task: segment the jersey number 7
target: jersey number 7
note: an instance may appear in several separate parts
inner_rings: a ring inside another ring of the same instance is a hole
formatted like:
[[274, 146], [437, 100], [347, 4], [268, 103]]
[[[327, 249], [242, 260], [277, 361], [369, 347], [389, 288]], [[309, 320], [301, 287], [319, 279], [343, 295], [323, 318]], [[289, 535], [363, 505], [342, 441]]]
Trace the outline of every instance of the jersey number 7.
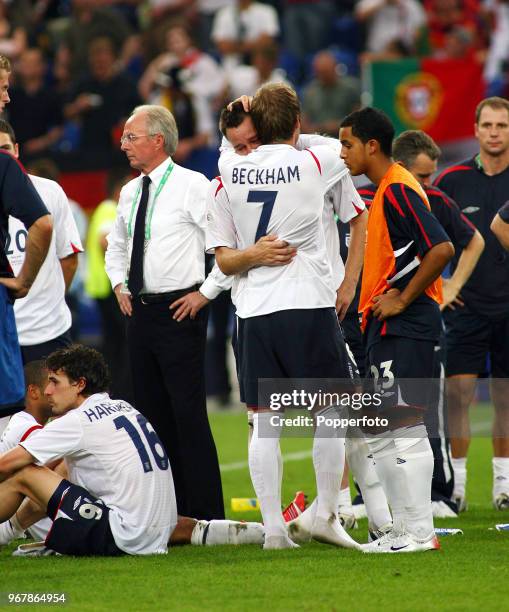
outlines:
[[249, 191], [247, 201], [249, 203], [263, 203], [262, 211], [260, 217], [255, 237], [255, 243], [262, 237], [266, 235], [269, 222], [278, 192], [276, 191]]

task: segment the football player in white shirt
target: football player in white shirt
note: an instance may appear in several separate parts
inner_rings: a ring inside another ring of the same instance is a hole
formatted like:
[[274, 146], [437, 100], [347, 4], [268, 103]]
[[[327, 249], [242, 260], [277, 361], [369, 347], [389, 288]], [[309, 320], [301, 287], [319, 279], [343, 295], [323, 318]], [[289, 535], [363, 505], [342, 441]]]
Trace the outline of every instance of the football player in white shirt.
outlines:
[[[59, 417], [11, 450], [0, 456], [0, 522], [9, 519], [15, 530], [23, 529], [46, 514], [54, 521], [45, 542], [48, 549], [64, 554], [83, 555], [166, 554], [168, 542], [178, 544], [263, 543], [263, 526], [253, 523], [246, 526], [230, 521], [198, 521], [184, 517], [178, 519], [171, 470], [167, 455], [150, 423], [137, 411], [123, 400], [111, 400], [107, 394], [108, 372], [103, 357], [94, 350], [78, 344], [51, 354], [47, 361], [49, 375], [46, 393], [52, 406], [53, 414]], [[65, 460], [69, 481], [51, 468], [61, 459]], [[17, 512], [25, 496], [29, 498]]]
[[[3, 453], [15, 447], [35, 432], [43, 428], [51, 416], [52, 411], [48, 399], [44, 393], [48, 381], [45, 361], [40, 360], [30, 362], [24, 366], [25, 390], [25, 409], [11, 417], [5, 430], [0, 438], [0, 453]], [[15, 531], [9, 520], [0, 524], [0, 545], [24, 536], [24, 530]], [[47, 517], [30, 527], [29, 534], [36, 539], [43, 539], [47, 534], [51, 526], [51, 522]]]
[[[279, 440], [280, 431], [264, 399], [259, 404], [257, 380], [265, 378], [324, 378], [346, 379], [348, 389], [353, 387], [351, 367], [335, 311], [336, 293], [328, 258], [322, 220], [325, 192], [342, 177], [344, 167], [337, 154], [325, 145], [299, 151], [295, 149], [300, 127], [300, 108], [296, 93], [289, 87], [280, 83], [262, 86], [253, 98], [251, 115], [261, 146], [247, 156], [239, 156], [233, 151], [223, 151], [219, 163], [223, 187], [227, 195], [226, 208], [212, 207], [208, 213], [207, 249], [215, 250], [217, 263], [225, 274], [237, 275], [235, 297], [239, 326], [240, 379], [247, 405], [255, 410], [253, 434], [249, 448], [249, 462], [252, 481], [260, 502], [266, 534], [264, 549], [295, 547], [288, 536], [281, 514], [280, 490], [282, 467]], [[316, 540], [351, 548], [358, 548], [358, 544], [348, 536], [337, 519], [340, 483], [344, 465], [344, 441], [324, 425], [325, 419], [316, 428], [313, 451], [313, 458], [317, 482], [317, 508], [311, 534]], [[273, 243], [282, 250], [281, 257], [291, 257], [288, 265], [270, 265], [281, 261], [280, 257], [261, 262], [253, 253], [263, 241]], [[336, 414], [336, 406], [326, 406], [320, 413], [324, 417]]]
[[[341, 322], [354, 296], [363, 261], [367, 215], [365, 205], [354, 186], [350, 174], [346, 169], [342, 177], [326, 194], [322, 221], [334, 285], [337, 289], [336, 309]], [[346, 439], [346, 456], [365, 495], [369, 522], [369, 538], [376, 538], [379, 532], [384, 532], [392, 522], [386, 498], [381, 486], [376, 486], [377, 480], [369, 449], [358, 431], [356, 435]], [[227, 150], [232, 148], [240, 155], [247, 155], [259, 147], [260, 142], [249, 113], [251, 98], [243, 96], [221, 112], [220, 129], [223, 135], [222, 149]], [[313, 502], [304, 514], [292, 522], [289, 528], [294, 541], [302, 542], [309, 538], [316, 506]], [[355, 520], [351, 506], [348, 472], [346, 465], [340, 495], [340, 520], [343, 525], [354, 526]], [[339, 156], [341, 148], [340, 140], [318, 135], [306, 135], [300, 134], [295, 147], [300, 151], [310, 146], [324, 144], [331, 147]], [[228, 208], [228, 199], [220, 178], [216, 177], [211, 183], [208, 208]], [[346, 266], [340, 256], [340, 249], [336, 218], [343, 223], [349, 223], [351, 236]], [[249, 440], [252, 434], [253, 422], [253, 411], [248, 409]], [[231, 299], [235, 304], [235, 295], [239, 278], [235, 275]], [[244, 401], [242, 384], [240, 384], [241, 401]]]
[[[58, 348], [72, 344], [69, 332], [71, 325], [71, 314], [65, 300], [65, 293], [72, 281], [78, 265], [78, 255], [83, 249], [78, 230], [71, 211], [67, 197], [60, 185], [54, 181], [33, 175], [29, 175], [31, 181], [53, 218], [54, 230], [48, 254], [28, 295], [15, 301], [14, 308], [16, 325], [24, 363], [34, 360], [42, 359]], [[13, 271], [16, 275], [23, 264], [25, 256], [25, 244], [27, 232], [23, 224], [13, 217], [9, 217], [9, 235], [6, 253]], [[18, 159], [19, 151], [14, 131], [8, 122], [0, 118], [0, 149], [8, 151]]]

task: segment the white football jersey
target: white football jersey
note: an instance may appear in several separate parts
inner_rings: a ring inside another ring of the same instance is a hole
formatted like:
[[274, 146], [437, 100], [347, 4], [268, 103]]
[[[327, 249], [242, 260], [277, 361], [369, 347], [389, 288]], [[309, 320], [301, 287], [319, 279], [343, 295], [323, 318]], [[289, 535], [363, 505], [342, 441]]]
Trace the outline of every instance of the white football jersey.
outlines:
[[[35, 188], [52, 216], [53, 224], [53, 234], [47, 256], [27, 296], [15, 301], [14, 307], [16, 323], [20, 345], [25, 346], [40, 344], [58, 337], [71, 327], [71, 314], [65, 302], [65, 284], [59, 260], [83, 250], [78, 230], [70, 209], [67, 197], [61, 187], [55, 181], [30, 175]], [[22, 222], [10, 216], [9, 221], [9, 235], [6, 250], [7, 257], [15, 275], [19, 273], [24, 261], [27, 231]]]
[[41, 426], [32, 415], [25, 411], [21, 411], [10, 417], [8, 424], [0, 438], [0, 454], [16, 447], [20, 442], [25, 440], [32, 432], [42, 428], [42, 424]]
[[327, 251], [330, 263], [334, 286], [339, 289], [345, 275], [345, 267], [340, 255], [340, 245], [338, 228], [336, 221], [336, 217], [343, 223], [347, 223], [365, 210], [365, 204], [353, 184], [350, 174], [348, 173], [343, 176], [340, 181], [329, 190], [325, 196], [325, 202], [323, 214], [323, 222]]
[[[340, 256], [340, 248], [339, 235], [336, 223], [336, 218], [343, 223], [347, 223], [365, 210], [365, 204], [355, 188], [350, 173], [342, 160], [341, 161], [344, 170], [340, 181], [329, 190], [326, 195], [323, 216], [323, 220], [327, 250], [329, 257], [334, 284], [338, 288], [344, 279], [345, 271], [344, 263]], [[312, 146], [325, 145], [332, 149], [339, 157], [342, 146], [338, 139], [323, 136], [316, 134], [301, 134], [296, 144], [296, 148], [301, 150]]]
[[207, 250], [222, 246], [243, 249], [252, 246], [261, 236], [272, 234], [297, 248], [297, 255], [291, 263], [285, 266], [262, 266], [253, 268], [240, 276], [236, 295], [237, 315], [242, 318], [257, 316], [287, 309], [308, 309], [334, 306], [336, 294], [327, 253], [322, 219], [325, 193], [344, 175], [344, 165], [337, 154], [327, 146], [319, 146], [299, 151], [289, 144], [261, 145], [247, 156], [240, 156], [232, 151], [223, 151], [218, 162], [226, 195], [225, 204], [228, 208], [216, 207], [209, 210], [208, 221]]
[[107, 393], [93, 394], [79, 407], [68, 412], [28, 438], [20, 444], [42, 465], [60, 458], [65, 458], [71, 482], [85, 488], [93, 495], [103, 500], [110, 509], [109, 519], [112, 533], [118, 547], [128, 554], [143, 554], [166, 553], [168, 540], [177, 522], [177, 511], [172, 474], [167, 455], [151, 425], [138, 411], [122, 400], [112, 400]]
[[[6, 452], [14, 448], [20, 443], [24, 441], [36, 431], [42, 429], [42, 425], [40, 425], [32, 415], [27, 412], [23, 411], [12, 416], [0, 439], [0, 453]], [[28, 530], [31, 536], [38, 541], [45, 539], [48, 532], [53, 522], [47, 517], [32, 525]]]

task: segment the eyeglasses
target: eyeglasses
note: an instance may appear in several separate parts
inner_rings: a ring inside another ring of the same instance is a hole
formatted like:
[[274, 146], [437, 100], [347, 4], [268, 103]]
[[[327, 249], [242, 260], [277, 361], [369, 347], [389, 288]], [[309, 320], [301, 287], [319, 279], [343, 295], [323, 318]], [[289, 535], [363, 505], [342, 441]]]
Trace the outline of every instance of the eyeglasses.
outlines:
[[148, 134], [136, 135], [131, 133], [127, 133], [127, 134], [122, 135], [120, 139], [120, 144], [122, 144], [126, 141], [130, 143], [131, 144], [133, 143], [140, 138], [145, 137], [151, 137], [155, 135], [156, 134]]

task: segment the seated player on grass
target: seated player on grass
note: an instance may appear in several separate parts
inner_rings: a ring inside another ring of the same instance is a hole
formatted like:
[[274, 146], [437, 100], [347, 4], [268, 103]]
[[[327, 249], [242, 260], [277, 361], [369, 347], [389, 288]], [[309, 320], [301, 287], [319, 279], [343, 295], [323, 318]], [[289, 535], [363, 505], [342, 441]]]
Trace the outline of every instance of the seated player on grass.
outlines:
[[[52, 412], [48, 398], [44, 393], [49, 379], [44, 359], [28, 362], [24, 367], [25, 389], [25, 409], [11, 417], [5, 430], [0, 438], [0, 454], [14, 448], [35, 432], [41, 429], [50, 419]], [[5, 544], [14, 539], [24, 537], [24, 530], [14, 531], [10, 520], [0, 524], [0, 545]], [[28, 531], [30, 536], [39, 540], [45, 538], [51, 526], [51, 521], [46, 517], [30, 527]]]
[[[0, 456], [0, 522], [10, 520], [14, 530], [24, 530], [47, 514], [53, 522], [45, 542], [46, 548], [62, 554], [83, 555], [166, 554], [168, 544], [196, 544], [263, 543], [263, 526], [255, 523], [238, 523], [230, 521], [199, 521], [185, 517], [178, 517], [171, 469], [166, 452], [152, 426], [142, 415], [126, 402], [111, 399], [106, 391], [108, 386], [108, 370], [102, 355], [93, 349], [77, 345], [51, 353], [47, 361], [48, 383], [45, 392], [52, 407], [53, 415], [59, 417], [12, 449]], [[66, 472], [69, 480], [61, 475]]]

